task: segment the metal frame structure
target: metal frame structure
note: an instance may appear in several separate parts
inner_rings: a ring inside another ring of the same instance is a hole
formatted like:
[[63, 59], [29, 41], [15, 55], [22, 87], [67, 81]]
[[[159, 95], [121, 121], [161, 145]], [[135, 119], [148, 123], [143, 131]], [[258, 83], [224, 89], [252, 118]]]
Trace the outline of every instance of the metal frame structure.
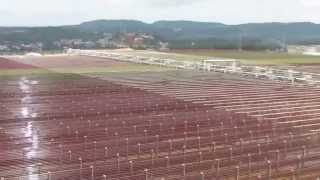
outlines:
[[68, 55], [75, 55], [96, 57], [105, 58], [111, 58], [115, 60], [121, 61], [125, 61], [134, 63], [143, 64], [155, 65], [174, 68], [179, 69], [184, 69], [201, 71], [216, 72], [235, 74], [238, 74], [244, 76], [251, 76], [257, 78], [265, 78], [273, 80], [289, 81], [291, 84], [297, 83], [301, 84], [318, 85], [320, 84], [320, 74], [311, 73], [295, 71], [290, 69], [280, 69], [268, 67], [256, 66], [249, 66], [241, 65], [240, 61], [235, 59], [214, 59], [204, 60], [203, 62], [191, 61], [187, 61], [171, 59], [165, 59], [154, 57], [135, 56], [124, 53], [119, 53], [104, 51], [87, 50], [73, 49], [69, 49], [67, 52]]

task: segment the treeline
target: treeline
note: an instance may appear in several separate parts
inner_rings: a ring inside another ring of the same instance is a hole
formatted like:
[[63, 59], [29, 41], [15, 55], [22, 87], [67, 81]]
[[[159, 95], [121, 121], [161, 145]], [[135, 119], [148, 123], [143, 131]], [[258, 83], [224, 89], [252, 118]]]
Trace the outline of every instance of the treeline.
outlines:
[[278, 42], [269, 40], [269, 41], [265, 40], [255, 39], [241, 39], [243, 40], [235, 39], [208, 39], [206, 40], [178, 40], [170, 41], [169, 44], [168, 48], [177, 49], [233, 49], [254, 50], [277, 50], [284, 49], [285, 45]]
[[[146, 33], [156, 37], [154, 41], [144, 43], [141, 47], [146, 48], [152, 48], [160, 46], [159, 42], [168, 42], [170, 48], [180, 49], [187, 48], [194, 48], [234, 49], [257, 50], [264, 50], [268, 49], [272, 50], [285, 48], [286, 44], [307, 45], [311, 45], [320, 44], [320, 24], [304, 22], [298, 23], [254, 23], [235, 25], [228, 25], [220, 23], [210, 22], [174, 21], [161, 21], [150, 24], [139, 21], [129, 20], [97, 20], [83, 23], [79, 25], [70, 26], [48, 27], [0, 27], [0, 51], [5, 46], [13, 47], [17, 45], [34, 43], [41, 43], [44, 50], [49, 50], [62, 48], [57, 46], [54, 42], [65, 40], [80, 40], [84, 42], [89, 42], [83, 47], [88, 48], [100, 48], [90, 45], [90, 42], [96, 42], [107, 34], [112, 34], [113, 36], [117, 34], [138, 33]], [[122, 36], [113, 41], [123, 46], [123, 41], [126, 37]], [[112, 43], [110, 46], [114, 46]]]

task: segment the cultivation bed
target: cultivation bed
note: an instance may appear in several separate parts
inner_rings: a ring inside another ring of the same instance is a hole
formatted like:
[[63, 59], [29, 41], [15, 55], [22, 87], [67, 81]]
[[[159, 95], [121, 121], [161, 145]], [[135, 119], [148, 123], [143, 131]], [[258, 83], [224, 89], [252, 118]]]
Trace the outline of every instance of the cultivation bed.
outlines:
[[[247, 79], [232, 76], [188, 71], [167, 71], [157, 72], [90, 74], [81, 75], [53, 73], [0, 77], [0, 177], [10, 180], [30, 179], [35, 180], [85, 179], [96, 180], [116, 179], [123, 180], [184, 179], [188, 180], [209, 179], [265, 179], [296, 178], [305, 179], [314, 178], [320, 175], [319, 132], [320, 126], [319, 89], [312, 87], [300, 87], [290, 86], [282, 82], [277, 82]], [[60, 58], [53, 62], [45, 62], [49, 59], [27, 60], [23, 62], [34, 66], [53, 69], [71, 65], [68, 59], [73, 57]], [[82, 66], [92, 59], [81, 57], [75, 66]], [[104, 60], [103, 64], [112, 66], [118, 62]]]
[[19, 57], [11, 58], [11, 60], [13, 60], [17, 62], [21, 62], [25, 64], [29, 64], [30, 65], [48, 69], [53, 68], [81, 68], [100, 67], [105, 67], [121, 65], [127, 65], [127, 63], [126, 62], [122, 62], [111, 60], [107, 60], [100, 58], [90, 58], [78, 56], [77, 57], [71, 56], [45, 56], [43, 57]]
[[34, 66], [21, 63], [14, 61], [4, 58], [1, 58], [0, 56], [0, 70], [4, 70], [17, 69], [30, 69], [34, 68]]

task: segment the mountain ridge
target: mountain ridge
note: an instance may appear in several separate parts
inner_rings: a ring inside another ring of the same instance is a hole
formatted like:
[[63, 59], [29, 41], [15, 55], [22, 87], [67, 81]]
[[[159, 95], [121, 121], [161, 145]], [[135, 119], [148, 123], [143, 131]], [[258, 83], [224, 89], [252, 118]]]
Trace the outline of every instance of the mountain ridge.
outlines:
[[174, 45], [173, 48], [194, 48], [193, 44], [198, 44], [200, 48], [217, 48], [230, 47], [235, 48], [239, 46], [239, 43], [261, 44], [266, 47], [271, 45], [281, 46], [285, 44], [300, 44], [304, 45], [313, 44], [320, 44], [320, 24], [309, 22], [296, 22], [288, 23], [276, 22], [254, 23], [249, 23], [234, 25], [229, 25], [217, 22], [206, 22], [182, 20], [171, 21], [167, 20], [156, 21], [152, 23], [146, 23], [142, 21], [134, 20], [116, 20], [98, 19], [100, 20], [88, 21], [75, 25], [55, 26], [37, 27], [0, 27], [0, 42], [16, 43], [32, 43], [42, 41], [51, 48], [54, 40], [68, 39], [81, 39], [94, 41], [103, 37], [104, 34], [109, 33], [114, 35], [132, 32], [137, 33], [147, 33], [152, 35], [158, 39], [158, 41], [167, 42]]

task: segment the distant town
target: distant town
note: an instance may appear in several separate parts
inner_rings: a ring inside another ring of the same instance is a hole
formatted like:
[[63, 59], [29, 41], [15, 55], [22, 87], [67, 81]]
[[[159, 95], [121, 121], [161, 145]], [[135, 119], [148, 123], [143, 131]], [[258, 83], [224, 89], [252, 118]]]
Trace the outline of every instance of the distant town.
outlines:
[[[153, 35], [146, 33], [121, 33], [114, 35], [110, 33], [104, 33], [102, 38], [95, 40], [86, 40], [78, 38], [74, 39], [60, 39], [53, 42], [54, 47], [52, 48], [59, 50], [70, 48], [79, 49], [105, 49], [126, 48], [130, 47], [136, 49], [159, 48], [166, 48], [167, 43], [163, 43], [156, 39]], [[25, 43], [20, 43], [22, 44], [9, 42], [3, 41], [5, 42], [0, 42], [0, 52], [28, 52], [33, 51], [38, 52], [42, 52], [44, 48], [44, 43], [40, 41], [39, 42]]]
[[[145, 49], [155, 49], [159, 50], [170, 49], [220, 49], [239, 50], [262, 51], [287, 52], [294, 53], [308, 53], [311, 55], [319, 53], [320, 37], [320, 24], [302, 22], [300, 23], [258, 23], [234, 25], [228, 25], [220, 23], [210, 22], [174, 21], [160, 21], [150, 24], [139, 21], [129, 20], [97, 20], [82, 23], [78, 25], [69, 26], [47, 27], [0, 27], [0, 54], [16, 53], [35, 52], [62, 51], [67, 48], [80, 49], [109, 49], [122, 48]], [[267, 30], [272, 28], [272, 31]]]

